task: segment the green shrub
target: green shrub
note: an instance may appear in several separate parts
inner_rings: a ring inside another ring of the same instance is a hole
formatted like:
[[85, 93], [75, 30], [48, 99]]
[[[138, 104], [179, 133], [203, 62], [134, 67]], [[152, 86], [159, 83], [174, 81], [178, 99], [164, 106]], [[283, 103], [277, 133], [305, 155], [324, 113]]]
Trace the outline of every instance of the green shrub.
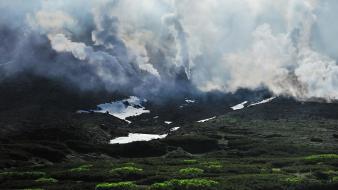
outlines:
[[183, 163], [186, 164], [196, 164], [199, 162], [197, 160], [191, 159], [186, 159], [188, 160], [183, 160]]
[[332, 178], [332, 182], [337, 183], [338, 183], [338, 176], [336, 176]]
[[127, 162], [122, 165], [125, 166], [136, 167], [136, 163], [132, 162]]
[[35, 182], [42, 183], [56, 183], [59, 181], [55, 179], [50, 177], [41, 177], [43, 178], [36, 179]]
[[171, 179], [173, 180], [166, 181], [162, 183], [156, 183], [150, 186], [150, 190], [212, 190], [217, 189], [217, 187], [219, 183], [215, 181], [206, 179], [180, 179], [182, 180], [175, 179]]
[[272, 173], [280, 173], [282, 170], [279, 168], [273, 168], [271, 169]]
[[30, 171], [32, 172], [1, 172], [0, 174], [0, 178], [11, 179], [36, 179], [38, 178], [43, 177], [47, 174], [44, 172]]
[[223, 167], [222, 165], [210, 165], [206, 167], [209, 171], [214, 172], [218, 172], [222, 171]]
[[125, 166], [127, 167], [116, 168], [111, 170], [111, 173], [117, 175], [129, 176], [130, 175], [139, 175], [143, 173], [143, 169], [135, 167], [129, 166]]
[[162, 183], [157, 183], [153, 184], [150, 186], [150, 190], [171, 190], [173, 189], [172, 185], [168, 182], [164, 182]]
[[206, 168], [214, 170], [217, 169], [221, 169], [224, 167], [222, 165], [214, 164], [206, 166]]
[[220, 165], [222, 164], [218, 161], [207, 161], [209, 162], [204, 162], [203, 165]]
[[68, 171], [75, 172], [80, 172], [89, 171], [90, 169], [93, 165], [89, 165], [91, 164], [87, 165], [82, 165], [76, 168], [73, 168]]
[[195, 177], [200, 175], [204, 173], [204, 170], [203, 169], [195, 168], [183, 168], [185, 169], [181, 169], [180, 168], [179, 173], [186, 176]]
[[284, 180], [287, 184], [291, 185], [295, 185], [303, 183], [304, 179], [303, 178], [296, 176], [292, 176], [294, 177], [289, 177]]
[[338, 159], [338, 155], [336, 154], [321, 154], [317, 155], [312, 155], [305, 157], [305, 160], [310, 161], [322, 161], [334, 159]]
[[114, 183], [103, 183], [97, 184], [95, 190], [133, 190], [137, 189], [137, 185], [132, 182], [118, 182]]
[[279, 174], [241, 174], [239, 175], [234, 175], [230, 176], [223, 181], [224, 185], [225, 184], [228, 189], [277, 189], [281, 189], [282, 185], [282, 180], [283, 180], [290, 176], [283, 175]]
[[207, 172], [211, 172], [216, 173], [222, 172], [223, 168], [223, 164], [222, 166], [219, 162], [209, 162], [204, 164], [206, 165], [204, 166]]
[[329, 175], [332, 176], [338, 175], [338, 171], [330, 170], [326, 171], [323, 172]]

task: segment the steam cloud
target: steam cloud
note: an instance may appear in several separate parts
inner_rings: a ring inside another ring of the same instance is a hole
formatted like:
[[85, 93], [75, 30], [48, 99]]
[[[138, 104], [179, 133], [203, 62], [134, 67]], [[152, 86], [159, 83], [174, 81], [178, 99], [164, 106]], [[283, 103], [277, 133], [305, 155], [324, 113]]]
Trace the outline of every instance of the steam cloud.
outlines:
[[323, 98], [330, 100], [338, 98], [338, 66], [336, 61], [338, 57], [338, 45], [337, 41], [338, 27], [334, 22], [337, 17], [338, 3], [334, 0], [240, 0], [145, 0], [138, 2], [131, 0], [104, 0], [86, 1], [78, 0], [70, 1], [64, 0], [48, 1], [42, 0], [31, 2], [16, 0], [0, 2], [0, 68], [7, 74], [29, 69], [39, 74], [54, 77], [62, 77], [83, 88], [91, 89], [101, 86], [109, 90], [129, 90], [138, 95], [147, 96], [162, 93], [179, 92], [187, 83], [202, 91], [218, 90], [225, 92], [234, 92], [240, 88], [254, 89], [264, 87], [270, 90], [276, 95], [289, 95], [300, 99]]

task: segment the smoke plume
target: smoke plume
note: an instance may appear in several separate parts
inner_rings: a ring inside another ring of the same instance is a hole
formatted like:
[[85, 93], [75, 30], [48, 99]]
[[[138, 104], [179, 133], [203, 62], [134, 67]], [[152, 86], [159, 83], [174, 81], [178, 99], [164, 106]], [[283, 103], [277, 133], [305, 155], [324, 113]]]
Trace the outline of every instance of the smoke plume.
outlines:
[[329, 100], [338, 99], [338, 43], [334, 43], [337, 38], [338, 28], [334, 22], [338, 15], [337, 11], [338, 3], [334, 0], [215, 0], [145, 0], [138, 2], [131, 0], [95, 0], [91, 1], [77, 0], [72, 1], [62, 0], [49, 1], [39, 0], [32, 2], [19, 0], [7, 1], [3, 0], [0, 4], [0, 69], [7, 76], [27, 69], [43, 76], [62, 78], [84, 89], [94, 89], [100, 87], [113, 91], [128, 91], [140, 96], [151, 96], [161, 94], [174, 94], [193, 89], [203, 92], [212, 91], [233, 92], [242, 88], [253, 89], [266, 88], [276, 95], [292, 96], [300, 99], [319, 98]]

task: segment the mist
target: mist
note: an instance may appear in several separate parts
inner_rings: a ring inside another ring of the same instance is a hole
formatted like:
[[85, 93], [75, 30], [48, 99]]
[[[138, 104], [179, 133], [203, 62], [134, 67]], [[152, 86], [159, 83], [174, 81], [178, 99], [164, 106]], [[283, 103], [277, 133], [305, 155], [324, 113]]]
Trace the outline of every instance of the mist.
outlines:
[[131, 0], [95, 0], [91, 1], [77, 0], [72, 1], [62, 0], [49, 1], [45, 0], [26, 1], [22, 0], [7, 1], [0, 0], [0, 70], [7, 76], [27, 70], [43, 76], [60, 78], [82, 89], [90, 89], [103, 88], [110, 91], [124, 91], [145, 97], [156, 96], [161, 94], [172, 95], [187, 91], [198, 91], [202, 92], [217, 91], [231, 93], [244, 88], [252, 90], [266, 88], [275, 95], [291, 96], [299, 99], [322, 98], [330, 101], [338, 98], [338, 46], [335, 42], [338, 38], [338, 27], [334, 22], [337, 17], [338, 2], [331, 0], [240, 0], [176, 0], [145, 0], [138, 2]]

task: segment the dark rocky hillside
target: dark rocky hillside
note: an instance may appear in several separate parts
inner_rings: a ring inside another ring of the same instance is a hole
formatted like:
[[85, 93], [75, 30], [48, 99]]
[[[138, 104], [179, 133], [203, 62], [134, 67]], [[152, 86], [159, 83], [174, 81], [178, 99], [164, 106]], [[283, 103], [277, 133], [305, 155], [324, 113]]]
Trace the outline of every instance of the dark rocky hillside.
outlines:
[[[51, 80], [31, 75], [21, 75], [14, 78], [3, 79], [0, 84], [0, 189], [96, 189], [118, 189], [109, 186], [118, 186], [123, 189], [162, 189], [166, 190], [179, 189], [227, 189], [231, 190], [264, 189], [338, 189], [338, 103], [301, 102], [288, 98], [279, 97], [268, 103], [233, 111], [230, 107], [245, 100], [252, 102], [269, 97], [269, 93], [261, 91], [253, 95], [248, 91], [243, 90], [235, 94], [221, 96], [216, 93], [203, 96], [199, 95], [190, 98], [197, 102], [188, 104], [181, 98], [159, 104], [148, 101], [145, 106], [152, 112], [128, 119], [133, 122], [130, 124], [106, 113], [75, 113], [81, 109], [94, 109], [97, 104], [118, 100], [127, 97], [116, 93], [85, 91], [68, 87], [57, 80]], [[143, 142], [135, 142], [127, 144], [108, 144], [113, 137], [127, 136], [129, 132], [140, 133], [169, 134], [165, 139]], [[213, 117], [217, 118], [198, 124], [197, 120]], [[180, 127], [178, 131], [168, 132], [172, 127]], [[165, 124], [164, 121], [172, 121], [172, 124]]]

